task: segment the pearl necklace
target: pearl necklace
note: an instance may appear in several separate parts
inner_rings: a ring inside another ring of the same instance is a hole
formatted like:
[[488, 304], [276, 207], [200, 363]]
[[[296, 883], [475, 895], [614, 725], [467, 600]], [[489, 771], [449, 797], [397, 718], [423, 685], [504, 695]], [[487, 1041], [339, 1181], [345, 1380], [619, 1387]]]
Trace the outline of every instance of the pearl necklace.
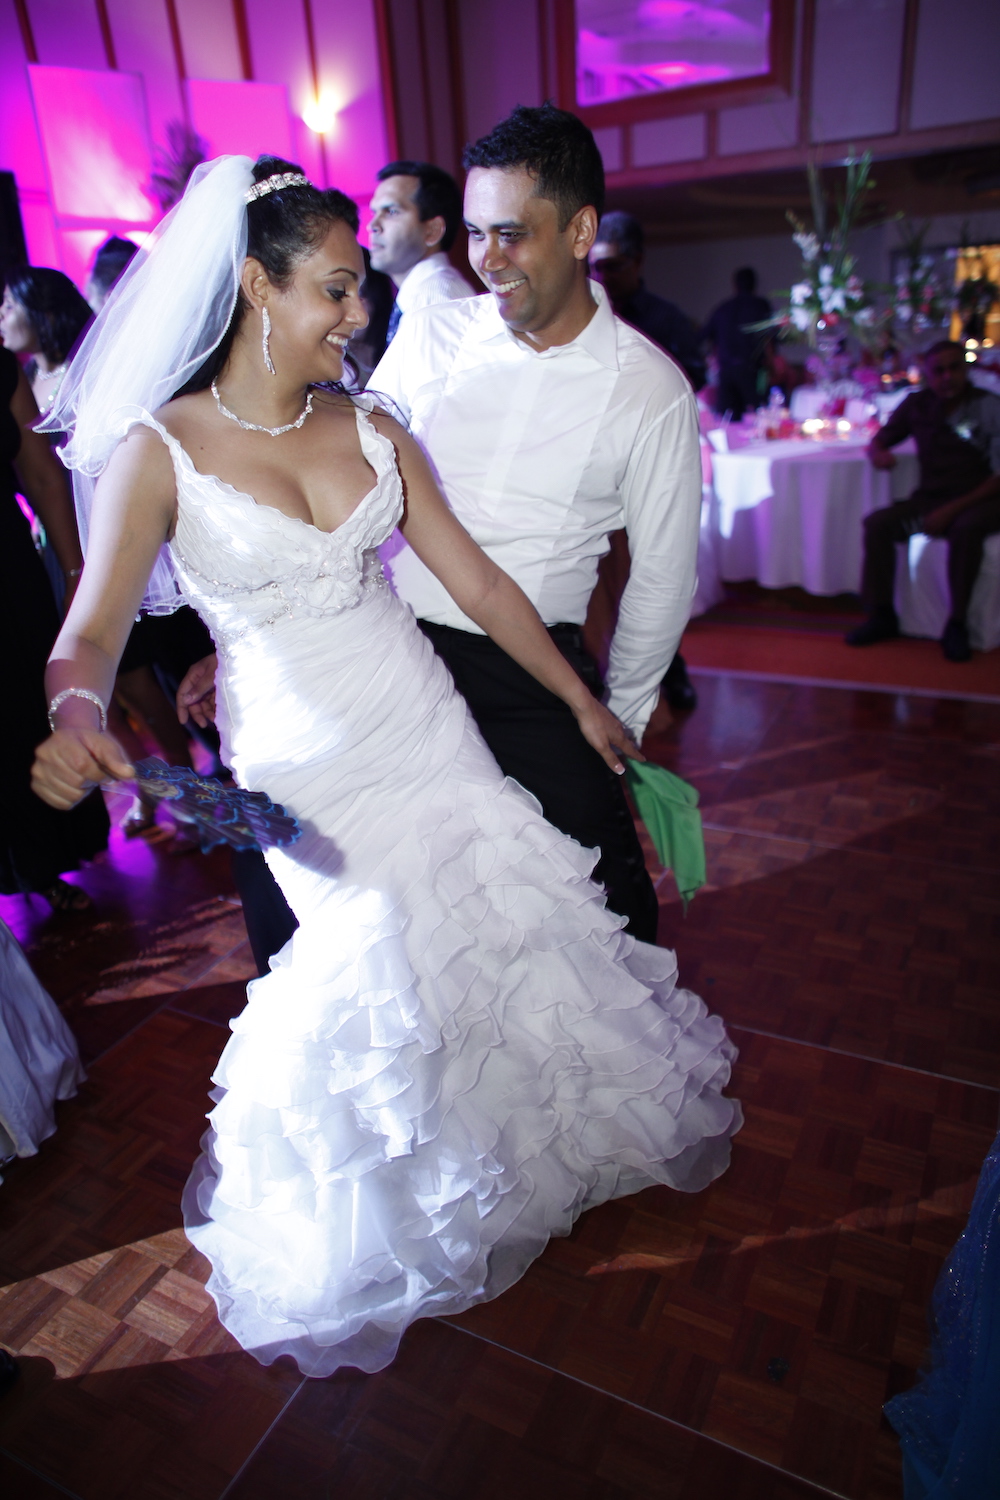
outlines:
[[271, 436], [276, 437], [294, 429], [299, 429], [313, 410], [313, 394], [311, 389], [307, 391], [305, 406], [297, 418], [292, 422], [273, 428], [246, 421], [235, 414], [222, 403], [215, 379], [211, 384], [211, 390], [220, 413], [225, 417], [235, 422], [244, 430], [261, 432]]
[[48, 411], [52, 406], [58, 394], [68, 369], [68, 363], [65, 362], [54, 369], [39, 376], [39, 381], [51, 381], [52, 383], [49, 389], [44, 393], [42, 402], [38, 404], [42, 412]]

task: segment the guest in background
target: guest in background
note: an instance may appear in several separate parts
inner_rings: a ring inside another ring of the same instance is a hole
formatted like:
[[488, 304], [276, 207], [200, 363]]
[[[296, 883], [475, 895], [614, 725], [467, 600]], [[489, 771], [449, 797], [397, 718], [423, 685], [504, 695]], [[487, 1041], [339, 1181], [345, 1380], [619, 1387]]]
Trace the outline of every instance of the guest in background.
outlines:
[[140, 249], [133, 241], [113, 236], [106, 241], [98, 250], [85, 288], [87, 300], [96, 315], [100, 312], [110, 292], [131, 260]]
[[14, 1157], [24, 1158], [37, 1154], [40, 1144], [55, 1132], [55, 1102], [74, 1097], [85, 1076], [74, 1038], [54, 1001], [35, 976], [24, 953], [10, 929], [0, 919], [0, 1167]]
[[765, 331], [749, 331], [751, 327], [771, 318], [772, 310], [768, 300], [756, 294], [757, 276], [753, 268], [745, 267], [734, 272], [734, 296], [721, 303], [711, 315], [702, 331], [702, 338], [713, 346], [719, 367], [719, 379], [716, 410], [720, 413], [730, 412], [734, 420], [739, 420], [747, 409], [755, 409], [762, 393], [758, 390], [760, 372], [766, 372], [766, 357], [771, 338]]
[[591, 273], [606, 291], [616, 314], [655, 342], [681, 366], [696, 392], [704, 385], [706, 373], [695, 324], [678, 306], [646, 288], [642, 275], [644, 255], [644, 231], [639, 221], [630, 213], [615, 211], [602, 216], [590, 258]]
[[398, 291], [389, 321], [386, 342], [391, 342], [404, 315], [418, 308], [473, 296], [473, 290], [463, 276], [451, 265], [447, 253], [455, 240], [462, 223], [462, 198], [456, 182], [445, 170], [425, 162], [408, 160], [392, 162], [377, 173], [378, 185], [370, 204], [372, 216], [368, 231], [371, 267], [390, 276]]
[[351, 338], [349, 354], [358, 370], [357, 386], [363, 389], [385, 350], [388, 339], [388, 327], [394, 305], [394, 286], [389, 276], [371, 267], [369, 250], [363, 249], [366, 272], [361, 294], [369, 319], [367, 327]]
[[82, 568], [82, 556], [66, 474], [45, 437], [30, 430], [39, 413], [26, 378], [12, 352], [0, 349], [0, 698], [3, 704], [4, 733], [0, 736], [0, 892], [7, 895], [41, 893], [56, 910], [83, 910], [91, 903], [85, 890], [60, 878], [106, 847], [110, 822], [99, 789], [91, 793], [67, 817], [36, 798], [30, 787], [30, 770], [36, 745], [49, 735], [43, 670], [59, 629], [59, 618], [51, 586], [32, 540], [30, 526], [16, 499], [19, 489], [42, 520], [53, 549], [66, 576], [67, 600], [72, 597]]
[[17, 354], [32, 356], [24, 368], [40, 413], [51, 406], [66, 372], [68, 356], [92, 317], [92, 309], [70, 279], [55, 269], [26, 267], [9, 274], [0, 309], [0, 338], [6, 348]]
[[[616, 314], [655, 342], [681, 366], [696, 391], [704, 385], [706, 374], [694, 323], [675, 304], [649, 291], [641, 275], [644, 253], [644, 233], [640, 222], [633, 215], [620, 211], [613, 211], [602, 216], [590, 255], [590, 268], [593, 276], [604, 288]], [[690, 711], [697, 707], [697, 695], [679, 651], [674, 657], [661, 684], [669, 706], [676, 711]]]
[[952, 611], [940, 643], [946, 659], [960, 663], [971, 658], [967, 621], [969, 603], [982, 560], [985, 538], [1000, 531], [1000, 397], [971, 385], [962, 345], [940, 340], [924, 354], [925, 388], [906, 396], [871, 442], [868, 451], [874, 467], [888, 470], [896, 464], [891, 448], [912, 435], [917, 445], [920, 473], [918, 489], [909, 497], [865, 517], [862, 595], [869, 619], [846, 636], [848, 644], [862, 646], [899, 636], [899, 624], [893, 601], [896, 547], [917, 532], [948, 539], [948, 576]]

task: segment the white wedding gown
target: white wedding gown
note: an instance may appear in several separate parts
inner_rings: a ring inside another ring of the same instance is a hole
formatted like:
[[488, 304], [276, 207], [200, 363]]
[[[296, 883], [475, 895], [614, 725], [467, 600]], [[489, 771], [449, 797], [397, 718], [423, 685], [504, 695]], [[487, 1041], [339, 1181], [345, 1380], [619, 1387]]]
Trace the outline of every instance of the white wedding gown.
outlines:
[[266, 977], [253, 981], [216, 1071], [211, 1127], [184, 1194], [186, 1233], [213, 1265], [209, 1287], [226, 1328], [263, 1363], [289, 1352], [307, 1375], [326, 1376], [345, 1363], [372, 1372], [391, 1362], [405, 1328], [418, 1317], [454, 1313], [501, 1293], [585, 1207], [659, 1183], [697, 1192], [725, 1170], [740, 1105], [721, 1096], [736, 1051], [698, 997], [677, 987], [674, 955], [628, 937], [589, 878], [596, 857], [544, 821], [533, 798], [498, 771], [444, 665], [384, 580], [375, 548], [392, 533], [403, 508], [393, 449], [358, 407], [358, 437], [378, 481], [345, 524], [329, 535], [206, 476], [150, 415], [135, 413], [167, 441], [177, 474], [178, 518], [170, 553], [184, 594], [210, 626], [219, 650], [218, 719], [227, 758], [242, 786], [265, 791], [302, 822], [301, 840], [266, 857], [301, 925]]

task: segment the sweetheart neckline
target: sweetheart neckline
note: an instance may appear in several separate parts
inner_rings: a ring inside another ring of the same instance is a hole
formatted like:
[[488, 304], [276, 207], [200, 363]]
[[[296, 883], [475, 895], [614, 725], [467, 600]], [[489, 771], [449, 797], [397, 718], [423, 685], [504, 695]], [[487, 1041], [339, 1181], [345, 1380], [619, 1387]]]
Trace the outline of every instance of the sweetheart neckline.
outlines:
[[[323, 538], [332, 538], [340, 533], [358, 515], [369, 500], [380, 489], [384, 475], [376, 469], [375, 483], [358, 501], [347, 517], [334, 529], [328, 531], [318, 527], [313, 521], [307, 521], [300, 517], [292, 516], [265, 502], [258, 502], [249, 492], [241, 491], [217, 475], [199, 470], [188, 452], [179, 439], [148, 413], [153, 423], [176, 449], [198, 479], [209, 481], [230, 497], [243, 500], [256, 510], [276, 515], [284, 520], [303, 527]], [[379, 433], [361, 407], [355, 405], [356, 421], [360, 432], [362, 425], [370, 432], [375, 443], [388, 443], [388, 439]]]

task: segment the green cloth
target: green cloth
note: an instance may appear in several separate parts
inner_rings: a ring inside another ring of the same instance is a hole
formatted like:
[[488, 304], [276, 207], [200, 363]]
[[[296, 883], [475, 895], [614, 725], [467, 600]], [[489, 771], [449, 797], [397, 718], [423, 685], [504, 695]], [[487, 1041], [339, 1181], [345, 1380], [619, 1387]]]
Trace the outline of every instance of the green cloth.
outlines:
[[648, 831], [663, 866], [672, 871], [685, 909], [697, 890], [706, 883], [706, 863], [701, 814], [698, 808], [699, 794], [695, 788], [661, 766], [629, 759], [626, 763], [626, 779], [638, 812]]

